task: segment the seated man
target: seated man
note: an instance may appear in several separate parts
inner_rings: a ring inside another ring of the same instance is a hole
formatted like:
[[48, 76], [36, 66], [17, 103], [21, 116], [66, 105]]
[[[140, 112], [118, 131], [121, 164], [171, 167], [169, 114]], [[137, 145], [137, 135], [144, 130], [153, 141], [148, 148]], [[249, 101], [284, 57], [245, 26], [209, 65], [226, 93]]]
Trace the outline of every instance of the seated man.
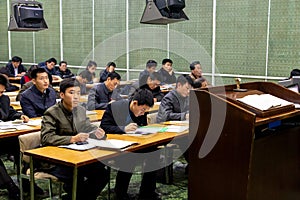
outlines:
[[116, 64], [113, 62], [108, 62], [106, 66], [106, 69], [102, 70], [100, 73], [100, 82], [102, 82], [106, 81], [107, 77], [108, 74], [114, 72], [115, 72]]
[[189, 76], [185, 77], [181, 74], [177, 79], [176, 86], [175, 90], [170, 91], [169, 93], [164, 96], [159, 107], [159, 110], [157, 116], [157, 123], [174, 120], [178, 121], [187, 120], [189, 119], [189, 94], [191, 87], [192, 80]]
[[191, 72], [189, 76], [192, 78], [193, 82], [192, 84], [193, 88], [204, 88], [209, 86], [207, 85], [209, 85], [207, 81], [202, 75], [202, 69], [201, 65], [199, 61], [195, 61], [190, 64], [190, 68]]
[[141, 78], [141, 79], [132, 84], [130, 89], [129, 94], [130, 95], [134, 94], [134, 93], [138, 88], [143, 89], [148, 89], [152, 93], [154, 100], [154, 102], [160, 102], [164, 95], [161, 91], [160, 88], [160, 86], [162, 78], [160, 74], [158, 72], [154, 72], [150, 74], [142, 77]]
[[39, 63], [38, 65], [40, 68], [44, 68], [49, 75], [49, 80], [51, 85], [52, 84], [52, 80], [57, 80], [59, 79], [57, 75], [56, 77], [56, 72], [55, 65], [57, 64], [57, 60], [55, 58], [51, 58], [49, 59], [44, 62]]
[[176, 83], [176, 77], [174, 71], [172, 67], [173, 61], [170, 59], [166, 59], [168, 58], [164, 59], [163, 59], [162, 63], [162, 67], [161, 68], [158, 72], [161, 76], [162, 77], [162, 81], [161, 81], [163, 85], [167, 84], [171, 84]]
[[[100, 125], [107, 133], [118, 134], [124, 134], [128, 132], [136, 130], [138, 126], [143, 126], [147, 125], [147, 111], [152, 107], [154, 103], [152, 94], [149, 90], [145, 89], [140, 89], [129, 99], [125, 99], [118, 101], [109, 104], [104, 114]], [[127, 192], [132, 173], [138, 161], [146, 158], [143, 156], [139, 157], [139, 155], [135, 154], [127, 154], [120, 158], [116, 162], [119, 169], [116, 179], [115, 192], [117, 200], [122, 199], [129, 199]], [[160, 199], [158, 194], [155, 192], [156, 186], [156, 171], [151, 171], [147, 172], [144, 172], [141, 184], [140, 189], [139, 199]], [[144, 169], [158, 165], [159, 156], [158, 156], [153, 159], [148, 158], [145, 162]], [[153, 149], [146, 150], [152, 152]]]
[[22, 65], [22, 58], [18, 57], [19, 56], [14, 56], [13, 58], [12, 56], [11, 62], [9, 62], [6, 66], [7, 70], [8, 68], [9, 73], [9, 77], [18, 77], [22, 76], [26, 73], [27, 69]]
[[119, 84], [121, 77], [118, 73], [114, 72], [110, 73], [108, 73], [107, 78], [107, 80], [103, 83], [98, 84], [93, 87], [89, 92], [87, 106], [88, 110], [102, 110], [106, 109], [107, 105], [112, 102], [118, 100], [122, 99], [122, 97], [117, 93], [115, 89]]
[[[43, 146], [55, 146], [72, 144], [73, 143], [86, 141], [90, 137], [97, 139], [104, 139], [106, 135], [104, 131], [91, 123], [86, 116], [86, 109], [79, 105], [80, 95], [80, 83], [72, 78], [66, 78], [60, 84], [60, 92], [61, 102], [51, 107], [45, 112], [42, 120], [41, 133], [41, 141]], [[77, 191], [77, 199], [96, 199], [97, 197], [108, 182], [109, 175], [103, 164], [99, 162], [94, 162], [96, 163], [86, 165], [78, 169], [78, 173], [77, 180], [78, 184]], [[57, 177], [65, 183], [64, 188], [67, 193], [67, 199], [70, 199], [72, 194], [72, 183], [73, 173], [72, 168], [66, 166], [56, 165], [50, 165], [47, 172]], [[89, 134], [90, 131], [94, 131], [93, 133]]]
[[56, 75], [63, 79], [66, 78], [72, 78], [70, 77], [76, 76], [70, 71], [71, 70], [67, 68], [67, 62], [65, 61], [60, 61], [59, 63], [59, 67], [55, 73], [55, 75]]
[[139, 81], [142, 77], [146, 76], [149, 76], [151, 72], [152, 73], [155, 72], [157, 66], [157, 62], [154, 60], [148, 60], [146, 64], [146, 69], [144, 71], [140, 72], [139, 77]]
[[56, 103], [56, 93], [54, 89], [50, 87], [49, 86], [49, 79], [48, 74], [44, 68], [37, 68], [32, 71], [31, 75], [32, 77], [32, 81], [33, 85], [21, 94], [20, 103], [23, 113], [27, 115], [27, 116], [31, 118], [36, 117], [41, 117], [47, 109]]

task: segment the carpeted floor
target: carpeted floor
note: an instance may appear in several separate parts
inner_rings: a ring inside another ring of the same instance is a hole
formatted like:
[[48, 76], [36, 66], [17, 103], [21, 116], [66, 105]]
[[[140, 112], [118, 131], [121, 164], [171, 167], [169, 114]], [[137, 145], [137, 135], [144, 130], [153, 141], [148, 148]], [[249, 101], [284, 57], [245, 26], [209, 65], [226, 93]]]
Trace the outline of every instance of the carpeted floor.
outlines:
[[[187, 199], [187, 176], [185, 173], [185, 168], [186, 164], [184, 159], [181, 158], [173, 164], [173, 172], [174, 180], [172, 184], [167, 184], [157, 183], [157, 192], [162, 193], [162, 200], [182, 200]], [[135, 173], [132, 178], [130, 183], [129, 192], [130, 198], [131, 196], [134, 200], [138, 192], [141, 179], [141, 174]], [[8, 172], [13, 178], [17, 184], [16, 168], [15, 170], [12, 162], [6, 159], [6, 157], [1, 157], [5, 164], [7, 168]], [[108, 200], [108, 187], [106, 187], [98, 198], [98, 200]], [[7, 190], [0, 190], [0, 200], [8, 200]], [[110, 183], [112, 188], [114, 187], [116, 171], [112, 170], [111, 175], [111, 179]], [[58, 185], [54, 183], [53, 188], [54, 195], [56, 195], [57, 200], [58, 189]], [[39, 186], [47, 192], [47, 184], [40, 183]], [[50, 199], [47, 197], [37, 197], [37, 199]], [[29, 200], [30, 198], [28, 194], [24, 199]]]

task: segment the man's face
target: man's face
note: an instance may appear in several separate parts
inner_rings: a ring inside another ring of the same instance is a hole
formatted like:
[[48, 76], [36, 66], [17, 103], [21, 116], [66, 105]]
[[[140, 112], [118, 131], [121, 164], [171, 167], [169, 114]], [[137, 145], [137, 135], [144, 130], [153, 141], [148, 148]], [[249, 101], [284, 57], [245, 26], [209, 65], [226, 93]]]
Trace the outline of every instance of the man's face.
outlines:
[[38, 90], [42, 92], [49, 87], [49, 78], [47, 73], [45, 72], [41, 73], [38, 73], [36, 78], [31, 80], [33, 81], [33, 82], [36, 86]]
[[111, 67], [110, 65], [107, 69], [108, 73], [109, 71], [110, 73], [115, 71], [115, 67], [111, 65]]
[[108, 90], [111, 91], [113, 91], [119, 84], [120, 82], [117, 78], [111, 79], [109, 76], [105, 82], [105, 84]]
[[145, 112], [148, 112], [150, 108], [149, 106], [145, 105], [138, 105], [138, 103], [135, 99], [132, 103], [133, 103], [133, 105], [131, 109], [131, 110], [134, 114], [136, 117], [141, 116], [145, 114]]
[[65, 63], [61, 63], [61, 65], [59, 67], [60, 71], [61, 71], [65, 72], [67, 68], [67, 64]]
[[161, 82], [158, 80], [153, 80], [149, 77], [148, 76], [147, 83], [148, 85], [151, 90], [153, 90], [158, 87], [160, 86]]
[[155, 72], [156, 68], [156, 66], [150, 66], [152, 67], [148, 68], [149, 73], [151, 73]]
[[184, 97], [188, 97], [190, 92], [191, 86], [188, 82], [182, 85], [180, 84], [182, 83], [178, 83], [177, 87], [176, 89], [179, 94]]
[[0, 98], [6, 90], [5, 91], [5, 86], [1, 84], [0, 85]]
[[200, 64], [196, 64], [195, 67], [194, 71], [193, 69], [192, 72], [192, 73], [198, 77], [201, 77], [202, 75], [202, 69]]
[[49, 70], [52, 70], [54, 68], [55, 64], [54, 62], [47, 62], [46, 65]]
[[80, 87], [78, 86], [74, 86], [76, 87], [70, 87], [66, 89], [65, 93], [61, 92], [60, 95], [61, 99], [63, 99], [63, 103], [67, 109], [71, 109], [70, 110], [78, 106], [80, 102]]
[[93, 66], [88, 67], [88, 70], [92, 73], [94, 73], [96, 70], [96, 66], [93, 65]]
[[12, 61], [12, 64], [14, 68], [18, 68], [18, 67], [20, 64], [20, 62], [16, 62]]
[[168, 62], [166, 62], [165, 65], [162, 66], [164, 70], [168, 71], [166, 72], [171, 72], [172, 70], [172, 63]]

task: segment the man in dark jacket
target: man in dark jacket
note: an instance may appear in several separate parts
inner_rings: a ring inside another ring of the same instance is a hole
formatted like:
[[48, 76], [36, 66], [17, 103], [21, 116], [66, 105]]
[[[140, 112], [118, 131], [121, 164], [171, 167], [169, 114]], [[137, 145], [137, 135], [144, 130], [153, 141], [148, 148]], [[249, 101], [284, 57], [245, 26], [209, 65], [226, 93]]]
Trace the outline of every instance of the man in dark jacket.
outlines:
[[44, 112], [50, 107], [56, 103], [56, 93], [54, 89], [49, 87], [49, 79], [48, 74], [44, 68], [38, 68], [34, 70], [31, 73], [33, 85], [21, 94], [20, 104], [22, 108], [23, 113], [30, 117], [30, 118], [43, 116]]
[[161, 81], [163, 85], [167, 84], [171, 84], [176, 83], [176, 78], [172, 65], [173, 65], [173, 61], [171, 59], [165, 58], [167, 59], [163, 59], [162, 63], [162, 67], [161, 68], [158, 72], [162, 77], [162, 81]]
[[100, 81], [101, 83], [106, 81], [107, 78], [109, 73], [115, 72], [116, 64], [113, 62], [108, 62], [106, 66], [106, 69], [102, 70], [100, 73]]
[[22, 58], [18, 57], [19, 56], [14, 56], [13, 58], [12, 56], [11, 62], [9, 62], [6, 66], [6, 67], [9, 71], [9, 77], [13, 77], [22, 76], [26, 73], [27, 69], [22, 65]]
[[[152, 94], [149, 90], [145, 89], [140, 89], [128, 100], [126, 99], [114, 102], [111, 104], [109, 104], [105, 112], [101, 121], [101, 128], [103, 128], [106, 133], [119, 134], [124, 134], [128, 132], [131, 132], [136, 130], [138, 126], [143, 126], [147, 125], [147, 111], [152, 107], [154, 103]], [[140, 160], [136, 155], [128, 154], [130, 155], [123, 155], [126, 157], [120, 157], [116, 160], [119, 170], [116, 178], [115, 193], [117, 200], [122, 199], [129, 199], [127, 192], [132, 173], [135, 167]], [[155, 192], [156, 186], [156, 171], [144, 172], [140, 189], [139, 199], [151, 199], [155, 200], [160, 199], [159, 195]], [[159, 157], [155, 157], [154, 159], [145, 160], [144, 169], [150, 166], [152, 167], [158, 164]], [[147, 152], [151, 152], [156, 149], [148, 149]]]
[[87, 106], [88, 110], [105, 110], [108, 104], [113, 102], [114, 101], [121, 100], [122, 98], [119, 93], [115, 90], [118, 85], [119, 85], [121, 77], [118, 73], [114, 72], [110, 73], [108, 73], [106, 81], [103, 83], [98, 84], [93, 87], [89, 92]]
[[169, 93], [165, 95], [161, 102], [157, 116], [157, 121], [158, 123], [167, 121], [178, 120], [176, 121], [188, 120], [189, 116], [189, 92], [191, 88], [191, 84], [192, 80], [189, 76], [184, 77], [183, 75], [180, 75], [177, 80], [176, 86], [175, 90], [170, 91]]

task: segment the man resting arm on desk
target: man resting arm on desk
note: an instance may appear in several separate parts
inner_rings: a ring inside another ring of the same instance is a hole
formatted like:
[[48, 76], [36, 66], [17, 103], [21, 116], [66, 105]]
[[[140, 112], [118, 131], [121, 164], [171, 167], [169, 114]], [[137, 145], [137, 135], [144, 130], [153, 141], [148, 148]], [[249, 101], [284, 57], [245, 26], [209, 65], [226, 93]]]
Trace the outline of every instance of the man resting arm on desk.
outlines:
[[[105, 139], [105, 132], [100, 128], [90, 123], [90, 121], [86, 116], [86, 109], [79, 105], [80, 93], [80, 83], [76, 80], [72, 78], [67, 78], [62, 81], [60, 85], [60, 93], [61, 101], [47, 110], [44, 114], [42, 121], [41, 133], [43, 146], [53, 146], [64, 145], [72, 143], [86, 141], [88, 137], [91, 137], [101, 139]], [[108, 173], [103, 164], [99, 163], [90, 164], [80, 168], [78, 172], [78, 176], [77, 199], [96, 199], [97, 197], [108, 182]], [[57, 177], [61, 180], [65, 182], [64, 188], [70, 198], [72, 187], [72, 170], [65, 166], [60, 166], [58, 165], [51, 168], [47, 172]]]
[[[100, 126], [108, 133], [123, 134], [127, 132], [135, 131], [138, 126], [143, 126], [147, 125], [147, 111], [153, 106], [154, 102], [152, 92], [146, 89], [138, 89], [129, 100], [122, 100], [114, 102], [108, 105], [106, 110], [102, 118]], [[127, 192], [131, 177], [134, 169], [138, 162], [141, 161], [136, 154], [127, 154], [126, 156], [120, 157], [116, 160], [116, 164], [119, 168], [116, 179], [115, 192], [115, 200], [125, 199], [129, 199]], [[140, 188], [139, 200], [145, 199], [149, 199], [156, 200], [160, 199], [159, 195], [155, 192], [156, 186], [156, 171], [150, 170], [148, 172], [144, 172]], [[156, 168], [157, 161], [159, 160], [159, 156], [153, 156], [145, 159], [143, 156], [144, 166], [144, 171], [152, 167], [152, 169]], [[155, 147], [143, 151], [146, 153], [154, 151]]]

